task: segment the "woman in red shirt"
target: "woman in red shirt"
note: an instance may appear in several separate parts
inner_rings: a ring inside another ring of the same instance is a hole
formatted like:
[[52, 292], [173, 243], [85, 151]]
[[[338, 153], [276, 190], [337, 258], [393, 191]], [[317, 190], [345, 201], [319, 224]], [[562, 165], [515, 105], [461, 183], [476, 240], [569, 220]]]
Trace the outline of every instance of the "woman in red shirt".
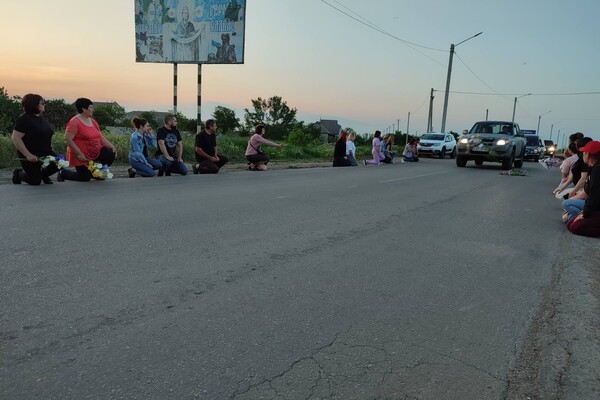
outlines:
[[70, 165], [75, 167], [77, 171], [60, 170], [57, 176], [58, 181], [70, 180], [81, 181], [88, 181], [92, 179], [92, 173], [88, 168], [89, 161], [93, 161], [105, 165], [111, 165], [114, 161], [116, 157], [116, 147], [104, 137], [101, 132], [98, 123], [92, 118], [94, 109], [92, 101], [86, 98], [80, 98], [75, 101], [75, 106], [78, 112], [68, 123], [66, 127], [65, 140], [67, 143], [67, 159]]

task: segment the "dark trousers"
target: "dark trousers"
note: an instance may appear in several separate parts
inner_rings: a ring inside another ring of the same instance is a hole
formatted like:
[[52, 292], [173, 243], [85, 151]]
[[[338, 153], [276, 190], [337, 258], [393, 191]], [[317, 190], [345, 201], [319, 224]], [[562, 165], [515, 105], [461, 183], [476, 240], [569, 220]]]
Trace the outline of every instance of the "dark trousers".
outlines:
[[[89, 170], [87, 164], [82, 166], [76, 166], [76, 171], [68, 170], [61, 170], [61, 176], [66, 180], [70, 180], [84, 182], [90, 181], [93, 177], [92, 172]], [[110, 166], [115, 160], [115, 155], [111, 149], [106, 147], [102, 147], [99, 156], [93, 161], [95, 162]]]
[[27, 183], [31, 185], [40, 185], [43, 179], [47, 178], [56, 173], [58, 170], [56, 163], [50, 163], [47, 167], [43, 168], [41, 162], [35, 162], [33, 163], [25, 160], [21, 160], [22, 171], [19, 171], [19, 176], [22, 181]]
[[269, 157], [267, 155], [263, 154], [254, 154], [252, 155], [247, 155], [246, 158], [249, 163], [256, 164], [262, 163], [266, 165], [269, 161]]
[[576, 222], [574, 218], [567, 222], [567, 227], [570, 232], [574, 234], [591, 237], [600, 237], [600, 211], [596, 211], [591, 213], [585, 218], [577, 221]]
[[215, 163], [206, 159], [203, 159], [199, 162], [197, 157], [198, 165], [198, 174], [213, 174], [218, 173], [221, 168], [229, 161], [227, 157], [223, 155], [218, 155], [219, 161]]

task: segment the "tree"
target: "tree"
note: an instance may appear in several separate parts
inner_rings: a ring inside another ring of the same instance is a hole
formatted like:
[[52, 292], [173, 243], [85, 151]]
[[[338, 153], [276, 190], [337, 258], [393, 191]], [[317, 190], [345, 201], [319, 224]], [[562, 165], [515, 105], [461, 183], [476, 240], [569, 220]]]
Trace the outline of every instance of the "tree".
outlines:
[[0, 134], [7, 135], [13, 131], [16, 118], [22, 113], [22, 108], [20, 103], [21, 99], [19, 96], [15, 96], [9, 97], [8, 92], [3, 88], [5, 87], [0, 87]]
[[174, 113], [171, 109], [170, 113], [173, 113], [177, 119], [177, 125], [178, 129], [182, 132], [189, 132], [195, 135], [197, 128], [197, 119], [191, 119], [186, 117], [180, 112]]
[[126, 124], [124, 118], [126, 113], [124, 108], [116, 103], [115, 102], [104, 105], [99, 105], [94, 107], [94, 118], [103, 130], [107, 126], [122, 126]]
[[44, 114], [47, 119], [55, 132], [64, 130], [68, 122], [76, 113], [76, 109], [72, 104], [68, 104], [64, 99], [53, 99], [45, 101], [45, 110]]
[[213, 112], [212, 117], [216, 120], [221, 132], [225, 134], [231, 134], [240, 128], [239, 118], [237, 118], [234, 110], [221, 106], [217, 106]]
[[245, 121], [248, 129], [262, 123], [271, 127], [270, 132], [273, 132], [272, 138], [277, 139], [282, 137], [293, 128], [296, 123], [296, 117], [297, 109], [289, 107], [285, 101], [279, 96], [273, 96], [267, 100], [260, 98], [251, 100], [255, 112], [248, 111], [250, 110], [245, 108]]
[[152, 111], [146, 111], [142, 112], [137, 116], [140, 118], [144, 119], [149, 122], [150, 126], [152, 126], [154, 130], [163, 125], [163, 121], [158, 118], [157, 119], [156, 113], [153, 109]]

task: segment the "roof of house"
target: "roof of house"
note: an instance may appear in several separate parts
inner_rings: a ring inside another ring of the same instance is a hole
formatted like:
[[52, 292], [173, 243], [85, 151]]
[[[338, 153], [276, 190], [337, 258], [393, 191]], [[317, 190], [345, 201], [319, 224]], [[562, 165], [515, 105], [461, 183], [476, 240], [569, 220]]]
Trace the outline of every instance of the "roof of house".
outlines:
[[338, 136], [342, 128], [341, 125], [339, 125], [337, 120], [330, 120], [322, 119], [319, 121], [315, 123], [320, 126], [321, 130], [321, 133]]

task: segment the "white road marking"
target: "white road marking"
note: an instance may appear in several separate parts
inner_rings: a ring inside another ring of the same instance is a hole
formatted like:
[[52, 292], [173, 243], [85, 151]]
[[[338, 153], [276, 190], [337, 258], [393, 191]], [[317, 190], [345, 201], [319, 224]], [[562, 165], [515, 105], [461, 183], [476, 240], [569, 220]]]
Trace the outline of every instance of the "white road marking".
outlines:
[[450, 172], [449, 170], [447, 171], [446, 171], [435, 173], [419, 175], [412, 176], [399, 178], [388, 180], [381, 181], [378, 183], [387, 183], [396, 181], [405, 180], [423, 177], [436, 175], [443, 174]]

